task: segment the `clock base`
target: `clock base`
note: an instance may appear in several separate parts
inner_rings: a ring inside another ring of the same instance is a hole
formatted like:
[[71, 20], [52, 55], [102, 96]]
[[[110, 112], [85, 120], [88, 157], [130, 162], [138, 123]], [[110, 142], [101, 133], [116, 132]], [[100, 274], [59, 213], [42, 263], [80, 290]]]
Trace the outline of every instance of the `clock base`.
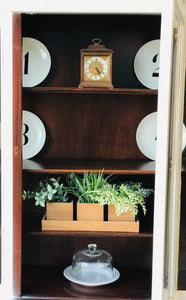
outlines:
[[112, 89], [114, 88], [112, 84], [109, 82], [103, 82], [105, 83], [97, 82], [91, 82], [93, 83], [87, 82], [81, 82], [78, 87], [81, 88], [105, 88]]

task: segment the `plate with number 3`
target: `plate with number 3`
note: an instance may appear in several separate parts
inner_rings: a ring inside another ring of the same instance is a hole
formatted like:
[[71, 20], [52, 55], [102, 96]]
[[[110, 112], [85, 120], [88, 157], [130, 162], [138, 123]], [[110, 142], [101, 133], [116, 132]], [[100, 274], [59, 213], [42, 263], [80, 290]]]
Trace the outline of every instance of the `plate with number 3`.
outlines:
[[33, 113], [32, 112], [23, 110], [22, 115], [22, 141], [23, 159], [28, 159], [33, 157], [40, 152], [43, 147], [45, 143], [46, 137], [46, 131], [43, 123], [38, 116]]

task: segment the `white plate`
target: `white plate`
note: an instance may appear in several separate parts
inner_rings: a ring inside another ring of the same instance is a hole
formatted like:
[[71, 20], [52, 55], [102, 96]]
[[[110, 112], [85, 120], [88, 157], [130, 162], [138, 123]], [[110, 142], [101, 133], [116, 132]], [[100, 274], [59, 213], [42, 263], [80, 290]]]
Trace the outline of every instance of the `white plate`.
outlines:
[[51, 65], [51, 59], [50, 54], [47, 48], [39, 41], [33, 38], [26, 37], [21, 41], [23, 41], [22, 46], [22, 83], [23, 87], [32, 87], [37, 85], [43, 81], [45, 79], [49, 72]]
[[[156, 158], [156, 150], [157, 130], [157, 112], [153, 112], [145, 117], [140, 123], [138, 126], [136, 133], [136, 138], [137, 144], [141, 152], [147, 157], [153, 160], [157, 159]], [[182, 151], [183, 151], [186, 145], [186, 129], [184, 123], [183, 125], [183, 130], [182, 147]]]
[[23, 155], [23, 159], [27, 159], [31, 158], [37, 154], [42, 149], [46, 139], [46, 133], [45, 128], [42, 122], [37, 115], [36, 115], [31, 112], [27, 111], [23, 111], [22, 114], [22, 141]]
[[153, 112], [145, 117], [140, 123], [138, 126], [136, 133], [136, 138], [137, 144], [141, 152], [147, 157], [153, 160], [155, 160], [156, 153], [156, 149], [157, 129], [157, 112]]
[[114, 268], [113, 269], [113, 273], [112, 278], [110, 278], [107, 280], [102, 281], [98, 283], [93, 282], [83, 281], [78, 280], [72, 276], [72, 266], [70, 266], [66, 268], [63, 273], [66, 278], [72, 282], [82, 285], [87, 286], [96, 286], [105, 285], [113, 282], [117, 280], [120, 276], [120, 274], [118, 270]]
[[159, 61], [160, 45], [160, 41], [158, 38], [157, 40], [153, 40], [143, 45], [138, 51], [135, 57], [134, 62], [134, 70], [137, 77], [140, 82], [146, 87], [152, 89], [158, 89], [159, 73]]

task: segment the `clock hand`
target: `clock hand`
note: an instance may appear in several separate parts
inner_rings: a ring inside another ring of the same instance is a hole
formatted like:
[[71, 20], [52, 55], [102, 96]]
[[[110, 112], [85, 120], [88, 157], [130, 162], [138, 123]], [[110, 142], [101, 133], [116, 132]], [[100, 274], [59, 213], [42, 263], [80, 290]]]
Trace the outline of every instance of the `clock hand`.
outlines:
[[95, 67], [95, 68], [99, 75], [101, 74], [100, 69], [99, 71], [98, 67]]

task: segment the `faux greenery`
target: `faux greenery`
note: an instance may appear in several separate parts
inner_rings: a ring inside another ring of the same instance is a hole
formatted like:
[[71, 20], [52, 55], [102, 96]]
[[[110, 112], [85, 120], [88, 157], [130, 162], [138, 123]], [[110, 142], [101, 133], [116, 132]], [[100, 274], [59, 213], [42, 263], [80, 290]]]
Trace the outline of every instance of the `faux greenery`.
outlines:
[[104, 176], [103, 171], [102, 172], [96, 173], [89, 173], [87, 172], [83, 174], [83, 176], [72, 173], [71, 174], [67, 176], [67, 180], [69, 188], [69, 192], [76, 196], [79, 200], [79, 202], [84, 203], [95, 203], [97, 202], [95, 198], [93, 197], [94, 195], [94, 191], [98, 191], [97, 190], [102, 188], [106, 184], [108, 180], [112, 175], [108, 175], [107, 177]]
[[45, 179], [40, 181], [38, 187], [33, 191], [27, 191], [23, 190], [22, 195], [23, 200], [31, 198], [35, 199], [35, 205], [45, 207], [45, 202], [68, 202], [68, 193], [75, 195], [81, 203], [98, 203], [103, 205], [106, 204], [108, 205], [113, 204], [116, 210], [116, 214], [119, 215], [124, 212], [130, 211], [133, 215], [137, 215], [139, 207], [140, 205], [145, 215], [146, 213], [146, 198], [154, 191], [151, 189], [146, 189], [142, 187], [142, 183], [138, 182], [128, 182], [116, 184], [109, 183], [110, 179], [113, 175], [104, 176], [103, 171], [98, 173], [89, 173], [87, 172], [82, 175], [72, 173], [66, 176], [66, 186], [61, 181], [60, 183], [61, 177]]
[[24, 201], [27, 197], [28, 199], [32, 198], [35, 199], [35, 205], [45, 207], [45, 203], [48, 202], [67, 202], [68, 200], [68, 195], [67, 197], [68, 190], [64, 185], [64, 184], [60, 182], [60, 177], [56, 178], [58, 179], [53, 178], [45, 179], [39, 182], [39, 186], [33, 191], [27, 191], [23, 190], [22, 194], [22, 198]]
[[96, 202], [109, 205], [112, 204], [115, 206], [116, 210], [116, 215], [120, 215], [121, 213], [129, 211], [135, 216], [138, 214], [138, 211], [140, 205], [145, 215], [146, 213], [146, 198], [154, 191], [151, 189], [147, 189], [143, 188], [141, 183], [139, 182], [135, 183], [133, 182], [129, 182], [131, 183], [111, 184], [107, 183], [102, 186], [93, 193], [89, 193], [89, 197]]

